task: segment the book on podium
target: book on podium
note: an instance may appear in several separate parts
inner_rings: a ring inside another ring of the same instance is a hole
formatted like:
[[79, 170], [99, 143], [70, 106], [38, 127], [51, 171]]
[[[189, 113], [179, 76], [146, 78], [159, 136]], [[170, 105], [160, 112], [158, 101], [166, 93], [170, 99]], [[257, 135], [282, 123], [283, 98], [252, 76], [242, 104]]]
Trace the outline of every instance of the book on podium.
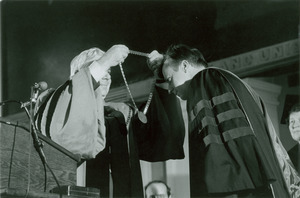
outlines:
[[70, 185], [65, 185], [60, 187], [56, 187], [49, 191], [52, 193], [55, 193], [69, 196], [76, 197], [88, 198], [89, 197], [96, 198], [100, 198], [100, 189], [91, 187], [85, 187]]

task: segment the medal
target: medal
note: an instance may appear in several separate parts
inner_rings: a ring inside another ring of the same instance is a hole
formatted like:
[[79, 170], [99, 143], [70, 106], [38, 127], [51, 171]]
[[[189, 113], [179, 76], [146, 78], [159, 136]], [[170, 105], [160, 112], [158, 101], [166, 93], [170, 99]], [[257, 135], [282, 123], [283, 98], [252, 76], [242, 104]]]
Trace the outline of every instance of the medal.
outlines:
[[139, 111], [138, 112], [138, 117], [141, 122], [145, 124], [147, 123], [147, 118], [145, 114], [143, 112]]

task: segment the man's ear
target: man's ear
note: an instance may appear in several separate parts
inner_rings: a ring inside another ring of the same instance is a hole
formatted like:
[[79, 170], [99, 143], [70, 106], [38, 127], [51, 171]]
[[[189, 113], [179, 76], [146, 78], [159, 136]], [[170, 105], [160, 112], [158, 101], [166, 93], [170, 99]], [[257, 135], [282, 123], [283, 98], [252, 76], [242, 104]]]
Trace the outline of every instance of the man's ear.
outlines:
[[190, 67], [190, 63], [186, 60], [183, 60], [180, 65], [180, 66], [184, 73], [186, 73], [188, 68]]

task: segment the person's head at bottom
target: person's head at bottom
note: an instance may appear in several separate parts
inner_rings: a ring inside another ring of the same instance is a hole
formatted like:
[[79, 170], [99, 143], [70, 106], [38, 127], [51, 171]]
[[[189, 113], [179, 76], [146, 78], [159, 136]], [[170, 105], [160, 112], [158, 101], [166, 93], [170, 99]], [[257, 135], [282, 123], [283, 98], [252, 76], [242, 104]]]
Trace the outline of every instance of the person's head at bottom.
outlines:
[[300, 103], [296, 103], [298, 104], [293, 105], [290, 111], [289, 110], [289, 115], [287, 121], [289, 128], [290, 133], [293, 139], [300, 144]]
[[160, 180], [156, 180], [149, 182], [145, 187], [145, 198], [171, 198], [171, 190], [169, 186], [164, 182]]

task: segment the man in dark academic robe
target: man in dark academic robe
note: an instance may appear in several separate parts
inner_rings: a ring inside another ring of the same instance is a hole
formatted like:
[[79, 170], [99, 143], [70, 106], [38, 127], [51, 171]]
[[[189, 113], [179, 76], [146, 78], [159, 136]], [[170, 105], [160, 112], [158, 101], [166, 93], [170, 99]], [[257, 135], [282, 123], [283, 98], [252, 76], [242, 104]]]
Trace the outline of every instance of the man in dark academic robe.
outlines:
[[[168, 84], [170, 92], [174, 93], [187, 102], [187, 110], [189, 121], [189, 148], [191, 197], [207, 197], [241, 196], [273, 197], [290, 198], [292, 193], [290, 180], [299, 185], [299, 177], [295, 174], [283, 156], [287, 155], [278, 139], [260, 99], [250, 87], [233, 74], [227, 71], [215, 68], [207, 68], [207, 64], [199, 50], [183, 45], [174, 45], [169, 47], [164, 56], [155, 51], [149, 54], [149, 66], [152, 71], [156, 71], [157, 76], [163, 77]], [[284, 174], [283, 166], [290, 174]]]

